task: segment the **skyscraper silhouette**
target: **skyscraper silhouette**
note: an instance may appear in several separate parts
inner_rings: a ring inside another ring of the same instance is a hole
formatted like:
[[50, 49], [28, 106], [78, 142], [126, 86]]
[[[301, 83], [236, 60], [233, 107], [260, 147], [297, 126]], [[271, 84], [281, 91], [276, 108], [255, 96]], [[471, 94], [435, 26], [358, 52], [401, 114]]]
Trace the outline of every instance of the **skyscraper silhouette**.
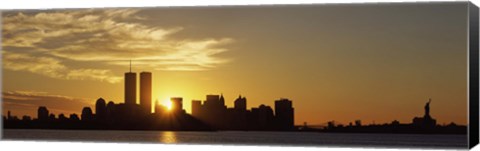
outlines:
[[272, 128], [275, 116], [274, 117], [274, 112], [271, 107], [263, 104], [261, 104], [258, 108], [258, 114], [257, 116], [258, 118], [256, 122], [258, 122], [259, 129], [262, 130], [267, 130]]
[[294, 127], [294, 110], [292, 106], [292, 101], [285, 99], [282, 98], [282, 99], [275, 101], [275, 114], [277, 126], [280, 130], [292, 130]]
[[210, 107], [218, 109], [216, 108], [223, 108], [227, 109], [226, 108], [224, 100], [223, 95], [207, 95], [206, 98], [206, 102], [205, 100], [204, 105], [209, 107], [210, 109]]
[[130, 71], [126, 73], [125, 74], [125, 88], [124, 86], [125, 92], [124, 91], [125, 96], [125, 104], [130, 105], [132, 105], [136, 104], [136, 74], [135, 72], [131, 72], [131, 60], [130, 63]]
[[148, 113], [151, 113], [152, 107], [152, 102], [151, 98], [152, 96], [152, 76], [151, 72], [141, 72], [140, 75], [140, 104], [144, 111]]
[[231, 127], [232, 127], [237, 130], [246, 130], [248, 122], [246, 121], [248, 120], [247, 116], [249, 112], [247, 109], [247, 102], [246, 97], [242, 97], [240, 94], [239, 96], [234, 102], [234, 106], [233, 111], [230, 111], [231, 117], [229, 117], [230, 119]]
[[234, 102], [234, 107], [236, 110], [245, 111], [247, 110], [246, 98], [241, 96], [241, 94]]
[[182, 105], [183, 98], [181, 97], [172, 97], [171, 100], [172, 105], [172, 109], [171, 109], [173, 113], [178, 113], [182, 112], [183, 108], [183, 103]]
[[93, 115], [92, 111], [90, 107], [85, 107], [82, 109], [81, 120], [84, 121], [89, 121], [93, 120]]
[[49, 120], [51, 121], [55, 121], [56, 117], [55, 118], [55, 114], [51, 113], [49, 116]]
[[227, 108], [225, 105], [224, 99], [223, 95], [207, 95], [205, 100], [201, 108], [201, 115], [198, 119], [202, 120], [215, 128], [220, 129], [224, 129], [226, 124], [227, 112]]
[[37, 115], [38, 120], [45, 121], [43, 120], [48, 120], [49, 114], [49, 113], [48, 109], [44, 106], [41, 106], [38, 108]]
[[106, 106], [107, 116], [109, 118], [113, 117], [114, 113], [115, 105], [113, 101], [109, 101]]
[[202, 102], [199, 100], [192, 100], [191, 107], [192, 105], [191, 112], [192, 110], [192, 115], [195, 117], [200, 117], [201, 115], [200, 116], [201, 112]]
[[105, 100], [103, 98], [99, 98], [96, 103], [95, 110], [96, 118], [100, 120], [105, 120], [107, 116], [107, 109]]

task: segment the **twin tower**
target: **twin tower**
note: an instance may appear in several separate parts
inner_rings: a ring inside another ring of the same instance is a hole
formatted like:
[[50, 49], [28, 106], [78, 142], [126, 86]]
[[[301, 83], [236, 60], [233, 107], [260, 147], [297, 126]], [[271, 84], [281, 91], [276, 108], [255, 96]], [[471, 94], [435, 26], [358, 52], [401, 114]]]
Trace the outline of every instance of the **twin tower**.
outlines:
[[[143, 110], [149, 113], [151, 113], [152, 105], [151, 101], [152, 93], [152, 73], [150, 72], [141, 72], [140, 75], [140, 105]], [[137, 104], [136, 85], [137, 87], [136, 78], [136, 73], [131, 71], [131, 64], [130, 66], [130, 71], [125, 73], [125, 84], [124, 88], [125, 92], [124, 91], [125, 97], [125, 104], [128, 105], [135, 105]]]

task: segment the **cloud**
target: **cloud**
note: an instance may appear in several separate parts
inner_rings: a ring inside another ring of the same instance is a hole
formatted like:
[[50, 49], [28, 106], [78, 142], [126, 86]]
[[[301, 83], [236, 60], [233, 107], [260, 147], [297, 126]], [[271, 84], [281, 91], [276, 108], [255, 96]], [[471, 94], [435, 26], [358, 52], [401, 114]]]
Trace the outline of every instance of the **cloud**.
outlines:
[[70, 70], [66, 75], [66, 79], [76, 79], [85, 80], [83, 79], [95, 80], [106, 81], [111, 83], [115, 83], [119, 82], [124, 78], [117, 76], [113, 76], [110, 70], [89, 69], [73, 69], [75, 70]]
[[[7, 13], [3, 18], [3, 45], [8, 47], [29, 48], [52, 58], [64, 59], [74, 61], [95, 61], [109, 65], [126, 66], [129, 60], [133, 60], [135, 64], [144, 65], [150, 69], [163, 70], [173, 70], [190, 71], [209, 70], [231, 61], [230, 59], [220, 58], [217, 55], [230, 50], [224, 47], [235, 40], [231, 38], [224, 38], [216, 39], [207, 37], [195, 40], [189, 39], [174, 39], [170, 36], [183, 31], [183, 27], [164, 28], [142, 22], [147, 19], [138, 15], [139, 9], [118, 9], [96, 10], [51, 11], [36, 13]], [[109, 71], [90, 69], [75, 69], [63, 75], [63, 77], [73, 79], [103, 79], [110, 82], [116, 81], [106, 76]], [[43, 71], [39, 74], [49, 75], [57, 73], [44, 73]], [[92, 74], [96, 76], [84, 76]], [[58, 68], [68, 68], [64, 66]]]
[[66, 67], [57, 60], [52, 58], [46, 57], [34, 57], [30, 55], [19, 53], [10, 52], [6, 51], [2, 51], [3, 61], [4, 68], [16, 71], [28, 71], [34, 73], [36, 73], [54, 78], [62, 78], [61, 72], [67, 69], [67, 67]]
[[115, 76], [110, 70], [94, 69], [70, 69], [64, 65], [62, 63], [60, 60], [50, 57], [37, 57], [24, 53], [19, 53], [4, 51], [2, 51], [3, 59], [3, 63], [4, 69], [16, 71], [25, 71], [46, 76], [53, 78], [61, 79], [65, 79], [84, 80], [84, 79], [100, 81], [106, 81], [112, 83], [116, 83], [121, 81], [123, 77]]
[[45, 106], [52, 112], [56, 114], [63, 113], [67, 114], [74, 113], [79, 113], [83, 107], [93, 107], [95, 101], [91, 99], [68, 97], [70, 96], [55, 95], [49, 94], [45, 92], [31, 91], [7, 91], [2, 93], [3, 110], [10, 110], [18, 112], [22, 112], [20, 114], [30, 115], [31, 116], [36, 117], [36, 112], [39, 106]]

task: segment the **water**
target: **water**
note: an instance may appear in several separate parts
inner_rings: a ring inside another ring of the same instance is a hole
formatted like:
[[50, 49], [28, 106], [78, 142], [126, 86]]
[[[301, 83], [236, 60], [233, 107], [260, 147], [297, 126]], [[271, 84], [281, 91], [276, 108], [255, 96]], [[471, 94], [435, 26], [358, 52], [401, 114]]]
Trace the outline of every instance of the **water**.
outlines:
[[104, 131], [82, 130], [27, 130], [7, 129], [3, 131], [3, 139], [14, 140], [46, 140], [69, 141], [100, 142], [129, 142], [152, 143], [170, 143], [193, 144], [220, 144], [261, 145], [315, 146], [356, 146], [389, 147], [400, 147], [439, 148], [467, 148], [467, 135], [433, 135], [411, 134], [364, 134], [342, 133], [327, 133], [305, 132], [252, 132], [230, 131], [211, 132], [163, 131]]

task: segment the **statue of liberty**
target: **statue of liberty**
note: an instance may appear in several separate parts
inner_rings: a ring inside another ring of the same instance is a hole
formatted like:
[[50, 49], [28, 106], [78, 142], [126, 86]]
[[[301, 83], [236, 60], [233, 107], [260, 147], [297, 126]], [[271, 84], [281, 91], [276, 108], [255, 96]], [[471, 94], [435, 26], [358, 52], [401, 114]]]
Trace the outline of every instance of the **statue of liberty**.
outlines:
[[431, 98], [429, 98], [429, 100], [426, 104], [424, 108], [425, 108], [425, 117], [430, 117], [429, 111], [430, 113], [430, 108]]

